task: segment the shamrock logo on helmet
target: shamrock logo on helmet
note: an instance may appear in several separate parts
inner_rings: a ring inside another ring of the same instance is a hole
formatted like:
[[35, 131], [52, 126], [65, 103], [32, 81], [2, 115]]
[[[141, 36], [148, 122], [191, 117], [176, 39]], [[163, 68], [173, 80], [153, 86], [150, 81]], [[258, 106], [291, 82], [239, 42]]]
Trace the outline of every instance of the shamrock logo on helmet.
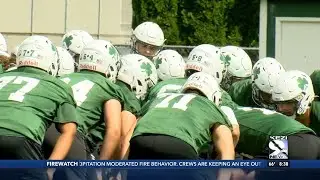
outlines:
[[72, 43], [73, 37], [72, 35], [71, 35], [69, 36], [67, 36], [63, 41], [68, 48]]
[[299, 77], [297, 80], [298, 86], [301, 90], [305, 90], [307, 88], [308, 82], [306, 79], [306, 78]]
[[145, 71], [143, 72], [147, 72], [146, 73], [149, 77], [152, 73], [151, 65], [149, 63], [143, 62], [145, 63], [142, 63], [140, 67]]
[[231, 58], [229, 55], [223, 56], [225, 55], [221, 55], [220, 58], [221, 61], [227, 66], [231, 65], [230, 64]]

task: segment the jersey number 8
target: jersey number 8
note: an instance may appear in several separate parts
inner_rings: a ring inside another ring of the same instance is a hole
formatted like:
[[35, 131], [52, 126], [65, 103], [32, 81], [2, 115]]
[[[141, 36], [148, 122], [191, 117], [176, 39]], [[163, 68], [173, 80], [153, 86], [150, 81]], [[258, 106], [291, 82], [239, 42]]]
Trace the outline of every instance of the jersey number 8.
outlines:
[[21, 88], [15, 92], [11, 93], [8, 98], [8, 100], [16, 101], [19, 102], [23, 102], [25, 95], [25, 94], [29, 92], [33, 89], [39, 84], [40, 80], [33, 78], [18, 76], [5, 76], [0, 78], [0, 89], [4, 88], [4, 87], [10, 83], [15, 84], [21, 84], [24, 82], [26, 82], [26, 84]]

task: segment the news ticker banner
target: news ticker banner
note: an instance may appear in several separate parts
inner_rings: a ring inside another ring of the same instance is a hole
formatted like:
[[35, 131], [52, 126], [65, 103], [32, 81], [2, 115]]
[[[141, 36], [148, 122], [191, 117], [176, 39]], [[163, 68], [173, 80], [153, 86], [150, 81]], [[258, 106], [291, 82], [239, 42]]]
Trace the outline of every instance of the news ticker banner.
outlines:
[[240, 168], [257, 169], [266, 168], [298, 168], [302, 169], [315, 168], [320, 168], [320, 160], [289, 160], [285, 161], [279, 160], [234, 160], [230, 161], [210, 160], [133, 160], [111, 161], [89, 160], [78, 160], [70, 161], [72, 160], [62, 161], [53, 161], [31, 160], [0, 160], [0, 168], [62, 168], [66, 167], [73, 168], [111, 168], [134, 169], [203, 169], [208, 168]]

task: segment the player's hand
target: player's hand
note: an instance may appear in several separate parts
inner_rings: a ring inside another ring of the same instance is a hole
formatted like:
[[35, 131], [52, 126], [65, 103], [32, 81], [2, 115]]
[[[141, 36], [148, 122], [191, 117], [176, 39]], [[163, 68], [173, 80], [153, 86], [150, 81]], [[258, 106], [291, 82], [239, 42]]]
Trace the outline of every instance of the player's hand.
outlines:
[[[247, 175], [243, 170], [239, 169], [220, 169], [218, 175], [217, 180], [247, 180]], [[253, 180], [255, 178], [251, 179]]]
[[53, 178], [53, 177], [55, 170], [54, 168], [50, 168], [46, 170], [48, 171], [47, 172], [48, 180], [52, 180]]

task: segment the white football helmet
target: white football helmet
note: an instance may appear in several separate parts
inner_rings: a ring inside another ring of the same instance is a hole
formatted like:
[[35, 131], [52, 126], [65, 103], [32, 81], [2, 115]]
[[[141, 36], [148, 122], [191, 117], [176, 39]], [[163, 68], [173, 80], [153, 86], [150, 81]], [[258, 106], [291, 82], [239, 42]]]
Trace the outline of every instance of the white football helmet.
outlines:
[[153, 61], [157, 69], [157, 73], [160, 80], [165, 80], [175, 78], [184, 78], [185, 76], [185, 62], [183, 58], [177, 51], [168, 49], [169, 50], [164, 50], [160, 52], [157, 56], [154, 57]]
[[233, 46], [226, 46], [221, 48], [221, 52], [223, 56], [225, 59], [225, 63], [227, 67], [227, 72], [224, 77], [222, 85], [223, 83], [224, 88], [228, 89], [232, 83], [234, 78], [235, 79], [241, 79], [250, 77], [252, 74], [252, 62], [249, 56], [244, 50], [239, 47]]
[[120, 56], [118, 52], [114, 46], [108, 41], [102, 40], [94, 40], [87, 44], [87, 45], [82, 51], [80, 55], [79, 62], [79, 69], [82, 70], [84, 69], [99, 72], [105, 74], [107, 78], [114, 82], [116, 81], [116, 78], [118, 71], [117, 63], [120, 61]]
[[118, 74], [117, 79], [129, 85], [131, 89], [136, 95], [138, 99], [144, 100], [147, 94], [149, 88], [153, 87], [157, 82], [158, 81], [157, 72], [155, 67], [153, 63], [147, 58], [141, 55], [137, 54], [130, 54], [122, 57], [122, 65], [120, 69]]
[[94, 40], [92, 36], [87, 32], [82, 30], [71, 30], [64, 35], [62, 39], [62, 47], [68, 50], [73, 57], [76, 55], [80, 54], [83, 49], [90, 41]]
[[296, 113], [300, 115], [305, 113], [311, 103], [314, 99], [315, 95], [312, 82], [310, 77], [305, 73], [297, 70], [292, 70], [284, 73], [279, 77], [275, 86], [273, 89], [272, 94], [272, 100], [276, 102], [283, 101], [297, 100], [297, 111]]
[[219, 106], [221, 100], [222, 94], [220, 87], [215, 77], [214, 77], [210, 74], [208, 74], [204, 72], [196, 72], [189, 77], [185, 83], [182, 88], [182, 92], [186, 92], [189, 89], [194, 89], [198, 90], [204, 94], [209, 100], [213, 102], [218, 106]]
[[54, 76], [56, 76], [58, 69], [58, 55], [56, 47], [47, 37], [35, 35], [29, 37], [23, 41], [19, 47], [16, 59], [17, 59], [17, 67], [26, 66], [30, 66], [39, 68], [45, 71]]
[[157, 55], [162, 48], [164, 44], [165, 41], [163, 32], [159, 25], [153, 22], [144, 22], [140, 24], [134, 29], [133, 34], [131, 38], [131, 44], [133, 52], [136, 53], [146, 56], [149, 56], [137, 50], [137, 43], [142, 43], [147, 45], [151, 45], [154, 47], [152, 51], [154, 52], [148, 52], [150, 53], [150, 57]]
[[216, 78], [219, 84], [221, 83], [225, 69], [225, 65], [223, 61], [223, 57], [221, 53], [220, 49], [212, 45], [207, 44], [203, 44], [194, 48], [189, 54], [188, 58], [186, 62], [186, 68], [187, 76], [190, 76], [189, 72], [191, 71], [204, 72], [210, 74]]
[[61, 47], [57, 47], [57, 51], [59, 56], [59, 69], [57, 75], [57, 76], [61, 76], [73, 73], [75, 70], [75, 62], [70, 53], [65, 49]]
[[0, 33], [0, 51], [3, 52], [7, 52], [7, 44], [5, 39], [3, 35]]
[[267, 94], [271, 96], [272, 90], [272, 89], [275, 85], [277, 80], [281, 73], [285, 72], [284, 68], [283, 67], [277, 60], [273, 58], [267, 57], [268, 58], [263, 58], [257, 61], [253, 67], [253, 72], [251, 77], [252, 83], [252, 97], [254, 102], [261, 107], [274, 110], [276, 108], [272, 105], [274, 104], [269, 104], [263, 97], [263, 93]]

